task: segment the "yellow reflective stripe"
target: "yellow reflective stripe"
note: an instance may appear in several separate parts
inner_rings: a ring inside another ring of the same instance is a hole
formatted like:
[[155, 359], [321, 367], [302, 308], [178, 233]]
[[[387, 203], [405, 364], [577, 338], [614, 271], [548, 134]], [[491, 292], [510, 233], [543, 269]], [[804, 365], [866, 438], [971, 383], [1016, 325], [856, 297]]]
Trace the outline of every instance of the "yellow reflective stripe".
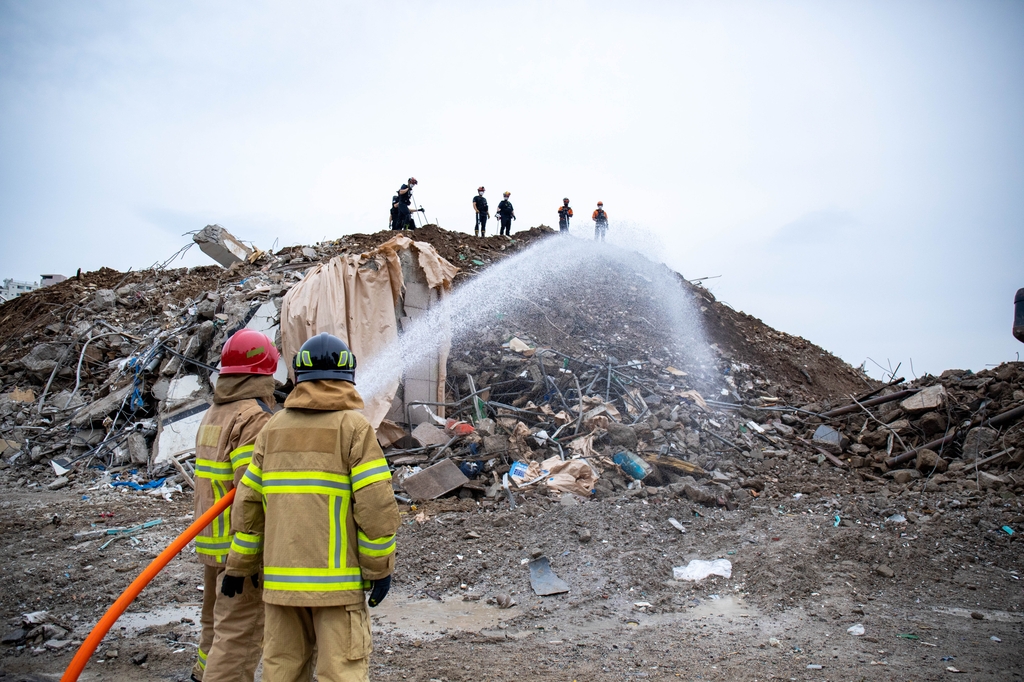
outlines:
[[235, 535], [230, 545], [230, 550], [240, 554], [249, 555], [255, 555], [260, 553], [263, 548], [263, 539], [262, 535], [256, 534], [249, 534], [238, 532]]
[[205, 555], [218, 557], [227, 554], [231, 547], [232, 541], [230, 536], [196, 536], [196, 553]]
[[263, 494], [263, 484], [262, 471], [257, 465], [250, 463], [240, 482], [261, 495]]
[[232, 451], [229, 455], [232, 470], [236, 470], [238, 468], [249, 464], [252, 458], [252, 453], [254, 450], [254, 445], [250, 444], [251, 445], [242, 446]]
[[358, 550], [361, 555], [380, 557], [394, 553], [396, 544], [396, 535], [391, 535], [375, 539], [371, 539], [360, 530], [358, 532]]
[[[216, 517], [212, 523], [212, 536], [230, 537], [230, 505], [221, 514]], [[221, 499], [227, 492], [223, 482], [219, 481], [210, 481], [213, 489], [215, 503]]]
[[386, 459], [380, 458], [360, 465], [352, 469], [351, 476], [351, 482], [353, 491], [357, 491], [366, 486], [378, 481], [391, 479], [391, 473]]
[[233, 470], [230, 462], [204, 459], [197, 459], [195, 469], [197, 477], [212, 480], [233, 480]]
[[364, 589], [364, 582], [359, 568], [314, 568], [292, 567], [265, 567], [264, 572], [264, 589], [284, 591], [338, 591]]
[[201, 669], [205, 670], [206, 666], [207, 658], [207, 653], [202, 650], [203, 649], [198, 649], [198, 664]]
[[267, 494], [310, 494], [345, 495], [351, 491], [350, 477], [340, 474], [335, 474], [319, 471], [278, 471], [262, 473], [262, 493]]

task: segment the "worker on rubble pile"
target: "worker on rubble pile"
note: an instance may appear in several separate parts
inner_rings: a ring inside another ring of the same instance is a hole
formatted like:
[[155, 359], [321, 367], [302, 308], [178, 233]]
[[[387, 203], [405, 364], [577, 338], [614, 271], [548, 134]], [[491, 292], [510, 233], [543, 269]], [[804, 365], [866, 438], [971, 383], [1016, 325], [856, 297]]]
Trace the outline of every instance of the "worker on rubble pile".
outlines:
[[511, 222], [516, 219], [513, 206], [509, 200], [510, 192], [506, 191], [503, 194], [503, 199], [498, 205], [496, 215], [500, 222], [500, 228], [499, 235], [510, 236]]
[[266, 615], [263, 682], [298, 682], [310, 679], [314, 650], [318, 679], [333, 682], [368, 681], [368, 661], [372, 646], [370, 620], [363, 590], [370, 589], [369, 606], [377, 606], [388, 593], [395, 560], [395, 537], [400, 519], [391, 484], [390, 470], [370, 424], [359, 411], [365, 405], [355, 387], [356, 357], [340, 338], [324, 333], [307, 340], [294, 358], [295, 389], [257, 438], [253, 458], [238, 493], [242, 512], [234, 518], [235, 535], [226, 570], [235, 585], [244, 586], [263, 564]]
[[608, 220], [607, 213], [603, 210], [603, 201], [598, 201], [596, 210], [593, 213], [592, 217], [595, 223], [595, 241], [605, 241], [605, 237], [608, 227]]
[[573, 215], [573, 211], [569, 205], [569, 198], [563, 198], [563, 205], [558, 209], [559, 227], [560, 232], [567, 233], [569, 229], [569, 223], [570, 219]]
[[[255, 330], [242, 329], [230, 337], [223, 347], [220, 372], [216, 382], [212, 407], [206, 412], [196, 435], [195, 518], [199, 517], [238, 484], [247, 470], [258, 434], [271, 418], [275, 386], [274, 375], [280, 356], [271, 339]], [[232, 539], [231, 518], [241, 516], [240, 503], [236, 500], [196, 537], [196, 551], [204, 569], [201, 633], [197, 659], [191, 677], [198, 682], [252, 682], [260, 657], [263, 637], [264, 611], [258, 570], [252, 572], [251, 583], [234, 598], [226, 599], [221, 590], [232, 582], [224, 573]]]
[[472, 200], [476, 220], [474, 230], [475, 236], [486, 237], [486, 223], [489, 216], [489, 211], [488, 204], [484, 196], [485, 188], [483, 185], [478, 188], [478, 194]]
[[[412, 202], [412, 188], [419, 183], [415, 177], [410, 177], [406, 183], [402, 185], [392, 200], [391, 219], [390, 225], [392, 230], [416, 229], [416, 226], [411, 215], [410, 206]], [[424, 208], [419, 208], [415, 211], [423, 212]]]

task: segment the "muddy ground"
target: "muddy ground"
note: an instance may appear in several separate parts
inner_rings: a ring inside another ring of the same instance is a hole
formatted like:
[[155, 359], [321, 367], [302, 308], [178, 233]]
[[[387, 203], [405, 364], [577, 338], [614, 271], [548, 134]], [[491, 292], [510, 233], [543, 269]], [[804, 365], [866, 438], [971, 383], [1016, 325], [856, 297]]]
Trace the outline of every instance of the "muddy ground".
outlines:
[[[1006, 680], [1024, 677], [1021, 650], [1024, 622], [1020, 543], [998, 528], [1024, 521], [1017, 498], [971, 491], [966, 483], [925, 494], [893, 483], [862, 482], [856, 475], [809, 462], [767, 460], [745, 462], [769, 482], [760, 497], [744, 499], [736, 511], [701, 507], [659, 488], [615, 492], [587, 502], [541, 494], [518, 495], [515, 511], [505, 501], [441, 500], [404, 512], [394, 590], [374, 614], [374, 680], [582, 680], [679, 679], [936, 680], [955, 674], [971, 680]], [[0, 648], [1, 680], [58, 679], [78, 644], [117, 595], [191, 519], [191, 496], [186, 492], [166, 500], [141, 492], [106, 487], [102, 473], [94, 470], [60, 491], [41, 489], [14, 467], [0, 471], [3, 547], [0, 576], [5, 585], [0, 601], [6, 634], [22, 626], [22, 614], [44, 610], [67, 634]], [[201, 568], [188, 550], [161, 573], [109, 635], [83, 675], [84, 680], [186, 680], [196, 651]], [[570, 587], [570, 593], [540, 598], [531, 591], [526, 560], [541, 552]], [[711, 577], [696, 584], [672, 581], [672, 569], [694, 558], [731, 560], [732, 578]], [[108, 527], [129, 527], [156, 519], [165, 522], [129, 536], [83, 536]], [[517, 603], [506, 610], [492, 602], [506, 593]], [[864, 626], [863, 637], [846, 633], [856, 623]], [[886, 522], [895, 512], [905, 515], [907, 523]], [[683, 522], [685, 534], [669, 525], [669, 517]]]

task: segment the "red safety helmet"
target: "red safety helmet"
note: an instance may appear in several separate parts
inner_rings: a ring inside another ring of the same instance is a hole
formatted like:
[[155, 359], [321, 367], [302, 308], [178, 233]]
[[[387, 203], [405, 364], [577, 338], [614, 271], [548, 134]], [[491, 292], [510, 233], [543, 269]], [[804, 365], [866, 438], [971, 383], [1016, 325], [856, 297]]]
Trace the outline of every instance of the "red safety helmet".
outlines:
[[411, 186], [419, 183], [415, 177], [410, 177], [407, 184]]
[[479, 186], [478, 188], [478, 192], [482, 192], [485, 191], [485, 187], [483, 186]]
[[265, 335], [257, 331], [249, 329], [242, 329], [231, 336], [226, 342], [222, 352], [220, 374], [225, 375], [273, 375], [277, 368], [280, 355], [272, 340]]

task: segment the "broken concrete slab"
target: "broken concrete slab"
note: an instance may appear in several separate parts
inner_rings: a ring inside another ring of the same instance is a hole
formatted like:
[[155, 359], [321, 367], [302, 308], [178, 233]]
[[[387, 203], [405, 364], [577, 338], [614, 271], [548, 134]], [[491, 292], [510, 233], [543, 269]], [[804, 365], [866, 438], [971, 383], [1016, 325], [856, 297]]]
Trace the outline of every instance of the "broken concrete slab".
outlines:
[[132, 389], [132, 384], [128, 384], [91, 404], [75, 415], [71, 421], [72, 425], [78, 427], [86, 426], [94, 421], [101, 421], [105, 417], [119, 409], [130, 394]]
[[253, 250], [243, 244], [222, 226], [214, 224], [205, 226], [202, 230], [193, 236], [193, 241], [199, 245], [201, 250], [224, 267], [228, 268], [235, 264], [244, 262], [252, 255]]
[[154, 466], [170, 462], [170, 458], [195, 448], [196, 438], [203, 417], [210, 406], [205, 400], [183, 407], [171, 413], [161, 416], [151, 459]]
[[413, 500], [427, 500], [439, 497], [460, 487], [470, 481], [454, 463], [446, 459], [404, 479], [402, 486]]
[[199, 377], [195, 375], [185, 375], [171, 380], [168, 386], [165, 398], [167, 409], [173, 409], [186, 403], [194, 402], [205, 390], [200, 381]]
[[442, 445], [450, 440], [450, 436], [447, 435], [444, 430], [427, 422], [422, 422], [412, 432], [412, 436], [421, 446]]
[[994, 445], [999, 435], [995, 429], [981, 426], [970, 429], [965, 438], [962, 448], [963, 459], [966, 461], [972, 461], [981, 457], [988, 453]]
[[917, 414], [927, 412], [940, 408], [945, 404], [946, 396], [946, 391], [944, 385], [938, 384], [926, 388], [902, 401], [900, 405], [907, 413]]

